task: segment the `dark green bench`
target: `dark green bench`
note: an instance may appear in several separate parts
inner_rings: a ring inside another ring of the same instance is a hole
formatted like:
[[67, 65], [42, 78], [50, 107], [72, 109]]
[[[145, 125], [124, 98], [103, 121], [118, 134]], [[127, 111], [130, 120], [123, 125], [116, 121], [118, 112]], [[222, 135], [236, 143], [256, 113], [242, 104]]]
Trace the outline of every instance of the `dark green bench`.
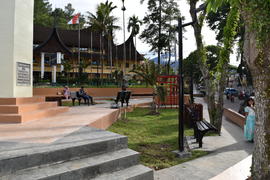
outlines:
[[194, 132], [194, 136], [196, 140], [199, 144], [200, 149], [201, 148], [203, 143], [202, 140], [205, 134], [208, 132], [212, 131], [218, 133], [218, 132], [217, 128], [212, 125], [208, 122], [202, 119], [203, 118], [198, 118], [201, 116], [196, 115], [196, 112], [191, 108], [187, 108], [190, 118], [192, 121]]
[[121, 104], [121, 107], [123, 107], [123, 105], [125, 102], [127, 107], [129, 104], [129, 100], [131, 96], [131, 92], [129, 91], [120, 91], [122, 92], [118, 92], [117, 95], [116, 100], [115, 98], [115, 102], [117, 105], [120, 100]]

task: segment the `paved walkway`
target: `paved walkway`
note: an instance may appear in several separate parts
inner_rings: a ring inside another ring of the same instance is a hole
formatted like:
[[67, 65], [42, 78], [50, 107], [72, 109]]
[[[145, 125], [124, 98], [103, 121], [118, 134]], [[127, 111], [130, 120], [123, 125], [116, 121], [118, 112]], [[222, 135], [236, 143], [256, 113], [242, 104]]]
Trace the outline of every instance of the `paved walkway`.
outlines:
[[[221, 136], [212, 136], [204, 137], [203, 142], [203, 149], [211, 152], [207, 155], [188, 162], [165, 169], [161, 170], [155, 172], [155, 180], [207, 180], [223, 172], [223, 171], [236, 164], [247, 157], [252, 153], [253, 148], [253, 144], [245, 141], [243, 135], [243, 130], [234, 124], [225, 120], [224, 117], [223, 122], [222, 132]], [[195, 101], [199, 103], [203, 103], [204, 107], [204, 117], [206, 120], [209, 119], [207, 111], [207, 107], [205, 103], [202, 98], [196, 98]]]
[[229, 108], [237, 112], [239, 111], [240, 105], [242, 102], [243, 104], [243, 100], [239, 100], [236, 96], [234, 102], [232, 102], [225, 97], [227, 96], [224, 96], [224, 106], [225, 108]]
[[[91, 125], [93, 123], [101, 119], [111, 117], [109, 116], [119, 110], [110, 108], [112, 101], [99, 100], [96, 102], [102, 102], [101, 104], [97, 104], [93, 106], [88, 106], [84, 105], [71, 107], [69, 111], [55, 116], [32, 121], [20, 124], [0, 124], [0, 142], [11, 142], [18, 143], [16, 142], [27, 143], [51, 143], [85, 126]], [[130, 105], [142, 104], [144, 103], [151, 102], [151, 98], [145, 98], [143, 99], [130, 99]]]

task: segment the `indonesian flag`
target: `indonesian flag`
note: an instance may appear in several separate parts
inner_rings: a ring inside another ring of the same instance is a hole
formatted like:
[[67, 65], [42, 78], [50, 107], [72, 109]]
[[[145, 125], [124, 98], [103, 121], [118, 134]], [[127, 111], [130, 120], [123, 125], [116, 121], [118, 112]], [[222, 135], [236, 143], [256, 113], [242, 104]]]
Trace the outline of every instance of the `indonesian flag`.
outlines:
[[68, 23], [69, 24], [79, 24], [79, 20], [80, 14], [79, 13], [75, 15]]

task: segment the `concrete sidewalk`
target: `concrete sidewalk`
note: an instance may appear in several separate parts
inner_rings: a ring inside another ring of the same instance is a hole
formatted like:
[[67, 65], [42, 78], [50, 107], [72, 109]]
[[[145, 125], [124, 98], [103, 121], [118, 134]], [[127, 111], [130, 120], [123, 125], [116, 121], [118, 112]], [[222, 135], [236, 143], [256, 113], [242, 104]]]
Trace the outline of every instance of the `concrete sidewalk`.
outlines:
[[[156, 171], [154, 175], [156, 180], [207, 180], [221, 173], [225, 170], [247, 157], [252, 153], [253, 149], [253, 144], [245, 141], [243, 134], [243, 130], [239, 127], [232, 123], [227, 121], [223, 117], [223, 124], [221, 136], [212, 136], [204, 137], [203, 142], [203, 150], [211, 151], [208, 155], [202, 157], [191, 161], [162, 170]], [[202, 98], [196, 98], [195, 101], [204, 105], [204, 119], [209, 120], [206, 103], [204, 102]]]
[[[110, 108], [112, 101], [98, 100], [99, 104], [92, 106], [83, 105], [79, 106], [70, 107], [69, 111], [64, 113], [59, 114], [55, 116], [31, 121], [25, 123], [11, 124], [0, 124], [0, 144], [1, 144], [0, 150], [6, 147], [1, 142], [26, 143], [45, 143], [49, 144], [58, 140], [73, 132], [74, 132], [85, 126], [88, 126], [105, 129], [106, 125], [107, 125], [117, 120], [119, 113], [119, 109], [112, 109]], [[146, 98], [144, 99], [131, 99], [129, 107], [136, 106], [142, 104], [151, 102], [151, 98]]]

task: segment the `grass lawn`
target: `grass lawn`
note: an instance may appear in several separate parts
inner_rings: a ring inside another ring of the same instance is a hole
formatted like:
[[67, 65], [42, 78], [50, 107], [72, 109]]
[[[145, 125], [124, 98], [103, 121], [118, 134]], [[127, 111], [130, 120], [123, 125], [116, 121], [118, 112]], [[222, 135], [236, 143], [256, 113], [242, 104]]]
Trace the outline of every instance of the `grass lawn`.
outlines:
[[[137, 108], [132, 112], [127, 114], [127, 120], [119, 120], [110, 127], [109, 131], [128, 136], [128, 144], [129, 148], [141, 153], [140, 159], [141, 163], [156, 170], [170, 167], [184, 162], [207, 154], [206, 152], [200, 151], [192, 151], [192, 157], [187, 159], [178, 159], [172, 151], [178, 149], [178, 111], [175, 109], [160, 109], [160, 115], [147, 115], [150, 109], [142, 108]], [[193, 129], [185, 129], [185, 135], [189, 136], [193, 134]]]

